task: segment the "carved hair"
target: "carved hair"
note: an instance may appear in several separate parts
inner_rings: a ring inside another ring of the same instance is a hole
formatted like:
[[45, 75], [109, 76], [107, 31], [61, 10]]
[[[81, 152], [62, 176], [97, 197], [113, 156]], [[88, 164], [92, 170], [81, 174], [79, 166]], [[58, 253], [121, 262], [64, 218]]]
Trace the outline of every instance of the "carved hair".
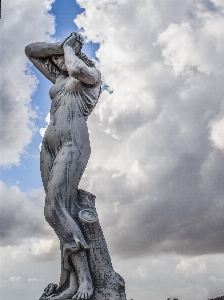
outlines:
[[95, 66], [94, 62], [87, 57], [84, 53], [80, 52], [80, 54], [77, 54], [77, 58], [78, 56], [87, 66], [91, 67], [95, 67]]
[[46, 59], [44, 63], [45, 68], [52, 74], [53, 73], [56, 77], [56, 78], [60, 76], [62, 72], [53, 61], [52, 58], [52, 56], [51, 56], [47, 58]]
[[[56, 77], [57, 78], [62, 74], [69, 76], [68, 72], [66, 71], [61, 70], [53, 61], [52, 58], [52, 56], [51, 56], [47, 58], [46, 59], [44, 63], [45, 68], [52, 74], [53, 73]], [[95, 67], [95, 66], [94, 62], [89, 59], [84, 53], [80, 52], [76, 54], [78, 58], [79, 58], [89, 67]]]

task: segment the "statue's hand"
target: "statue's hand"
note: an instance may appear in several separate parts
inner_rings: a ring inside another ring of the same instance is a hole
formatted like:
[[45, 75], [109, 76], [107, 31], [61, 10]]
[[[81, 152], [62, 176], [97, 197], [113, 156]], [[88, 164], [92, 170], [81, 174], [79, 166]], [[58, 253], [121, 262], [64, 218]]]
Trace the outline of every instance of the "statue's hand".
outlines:
[[76, 33], [72, 32], [74, 33], [71, 33], [70, 37], [69, 37], [65, 40], [63, 46], [64, 44], [64, 48], [66, 46], [70, 46], [74, 50], [75, 54], [79, 54], [81, 51], [82, 47], [84, 43], [84, 39], [83, 38], [80, 34]]
[[53, 294], [53, 292], [54, 294], [58, 286], [59, 285], [51, 283], [49, 284], [48, 285], [44, 290], [46, 296], [49, 296]]
[[58, 45], [59, 45], [60, 48], [61, 46], [63, 48], [64, 43], [75, 33], [72, 33], [61, 42], [60, 41]]

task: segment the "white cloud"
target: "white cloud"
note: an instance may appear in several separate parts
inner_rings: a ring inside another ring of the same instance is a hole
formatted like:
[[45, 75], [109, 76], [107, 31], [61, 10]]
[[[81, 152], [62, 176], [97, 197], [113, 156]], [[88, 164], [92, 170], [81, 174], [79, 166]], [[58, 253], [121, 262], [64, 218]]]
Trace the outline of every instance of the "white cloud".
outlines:
[[177, 24], [172, 24], [163, 32], [158, 36], [157, 43], [162, 46], [163, 50], [162, 49], [162, 54], [165, 60], [165, 65], [172, 66], [174, 71], [175, 75], [179, 75], [186, 69], [200, 64], [196, 62], [195, 51], [195, 40], [194, 33], [189, 23], [183, 23], [179, 25]]
[[47, 124], [47, 126], [43, 128], [40, 128], [39, 132], [42, 138], [43, 136], [44, 138], [44, 135], [48, 125], [49, 125], [50, 121], [50, 113], [48, 113], [45, 119], [45, 120]]
[[55, 239], [40, 239], [36, 242], [33, 243], [31, 247], [31, 253], [37, 258], [43, 260], [53, 260], [57, 257], [58, 251], [60, 247], [58, 238], [56, 237], [53, 238]]
[[219, 278], [215, 276], [210, 276], [209, 280], [214, 283], [223, 283], [224, 281], [224, 279], [223, 278]]
[[[30, 143], [33, 134], [36, 129], [34, 127], [33, 118], [37, 117], [35, 110], [30, 104], [32, 95], [34, 92], [38, 83], [36, 77], [29, 71], [24, 73], [27, 69], [28, 60], [25, 55], [24, 50], [25, 46], [32, 42], [39, 41], [51, 41], [50, 35], [54, 34], [55, 28], [54, 17], [47, 12], [54, 1], [41, 1], [17, 0], [12, 2], [8, 1], [3, 1], [2, 6], [2, 31], [1, 36], [2, 40], [1, 53], [2, 62], [1, 71], [1, 139], [1, 165], [19, 163], [20, 155], [23, 152], [26, 145]], [[35, 10], [35, 17], [32, 16]]]
[[224, 9], [224, 0], [212, 0], [212, 1], [215, 5], [216, 6], [219, 8], [222, 7], [220, 8]]
[[13, 282], [17, 282], [21, 280], [20, 276], [17, 277], [13, 276], [9, 278], [8, 281]]
[[213, 122], [210, 124], [211, 128], [211, 133], [210, 138], [216, 147], [222, 150], [224, 150], [224, 117], [219, 120], [217, 120]]
[[182, 273], [186, 276], [193, 277], [198, 275], [199, 274], [205, 274], [207, 270], [207, 268], [206, 263], [204, 258], [192, 257], [194, 258], [185, 258], [181, 259], [179, 263], [176, 266], [175, 270], [180, 273]]
[[[37, 238], [32, 238], [24, 241], [22, 245], [10, 246], [1, 248], [1, 280], [2, 284], [1, 293], [1, 299], [4, 300], [6, 299], [13, 300], [16, 294], [17, 300], [26, 300], [30, 299], [35, 298], [35, 295], [41, 296], [45, 287], [51, 282], [58, 283], [60, 274], [60, 251], [58, 247], [58, 255], [56, 261], [51, 259], [47, 261], [33, 255], [30, 250], [33, 244], [38, 242]], [[15, 258], [15, 252], [17, 253]], [[9, 281], [10, 277], [12, 279]]]
[[28, 278], [28, 282], [36, 282], [43, 281], [43, 279], [33, 278]]
[[[143, 258], [128, 259], [120, 260], [112, 260], [115, 268], [125, 279], [126, 283], [127, 299], [163, 299], [174, 298], [186, 300], [192, 299], [199, 300], [209, 299], [223, 294], [223, 282], [221, 281], [223, 274], [222, 266], [223, 260], [223, 255], [212, 255], [192, 257], [186, 257], [174, 255], [156, 255]], [[181, 270], [177, 270], [177, 266], [181, 266]], [[212, 279], [208, 277], [212, 274]]]
[[166, 30], [159, 34], [156, 44], [159, 44], [162, 48], [162, 54], [167, 65], [172, 67], [175, 75], [178, 76], [184, 72], [188, 71], [192, 68], [196, 68], [198, 71], [206, 74], [215, 73], [219, 74], [219, 72], [223, 70], [223, 58], [224, 58], [222, 46], [224, 41], [224, 34], [221, 29], [224, 25], [224, 21], [221, 15], [220, 17], [208, 15], [204, 22], [202, 21], [199, 28], [195, 28], [193, 29], [189, 23], [173, 24], [169, 25]]
[[53, 4], [55, 0], [44, 0], [42, 4], [43, 6], [46, 10], [47, 11], [51, 10], [52, 6], [52, 2]]
[[[45, 120], [47, 124], [47, 126], [43, 128], [40, 128], [39, 131], [40, 134], [42, 138], [43, 138], [48, 125], [49, 125], [50, 121], [50, 113], [48, 113], [45, 119]], [[42, 142], [39, 146], [40, 151], [41, 149]]]

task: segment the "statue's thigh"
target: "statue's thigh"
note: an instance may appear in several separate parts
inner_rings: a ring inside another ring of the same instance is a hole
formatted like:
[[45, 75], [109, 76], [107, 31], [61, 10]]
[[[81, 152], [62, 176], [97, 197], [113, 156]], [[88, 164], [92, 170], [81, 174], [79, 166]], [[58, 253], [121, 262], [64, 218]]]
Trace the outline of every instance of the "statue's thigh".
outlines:
[[48, 191], [53, 188], [55, 190], [60, 189], [61, 192], [64, 191], [64, 193], [68, 194], [74, 193], [77, 188], [83, 172], [85, 168], [86, 164], [85, 160], [79, 148], [78, 148], [73, 144], [68, 142], [63, 145], [57, 155], [54, 161], [50, 174], [48, 185]]
[[53, 164], [54, 158], [53, 160], [52, 153], [50, 153], [49, 149], [44, 146], [46, 145], [42, 145], [41, 149], [40, 158], [40, 168], [42, 180], [44, 187], [46, 193], [47, 191], [47, 187], [49, 179]]

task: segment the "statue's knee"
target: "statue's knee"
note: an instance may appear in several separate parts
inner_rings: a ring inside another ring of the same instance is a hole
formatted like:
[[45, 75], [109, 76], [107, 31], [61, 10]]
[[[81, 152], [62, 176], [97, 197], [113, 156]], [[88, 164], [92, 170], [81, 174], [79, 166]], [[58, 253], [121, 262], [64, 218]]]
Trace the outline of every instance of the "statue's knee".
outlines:
[[47, 222], [50, 223], [50, 220], [51, 218], [48, 206], [45, 205], [44, 210], [44, 215]]
[[51, 205], [45, 205], [44, 210], [44, 215], [47, 222], [51, 225], [53, 225], [54, 224], [56, 220], [55, 219], [56, 213], [56, 209]]

